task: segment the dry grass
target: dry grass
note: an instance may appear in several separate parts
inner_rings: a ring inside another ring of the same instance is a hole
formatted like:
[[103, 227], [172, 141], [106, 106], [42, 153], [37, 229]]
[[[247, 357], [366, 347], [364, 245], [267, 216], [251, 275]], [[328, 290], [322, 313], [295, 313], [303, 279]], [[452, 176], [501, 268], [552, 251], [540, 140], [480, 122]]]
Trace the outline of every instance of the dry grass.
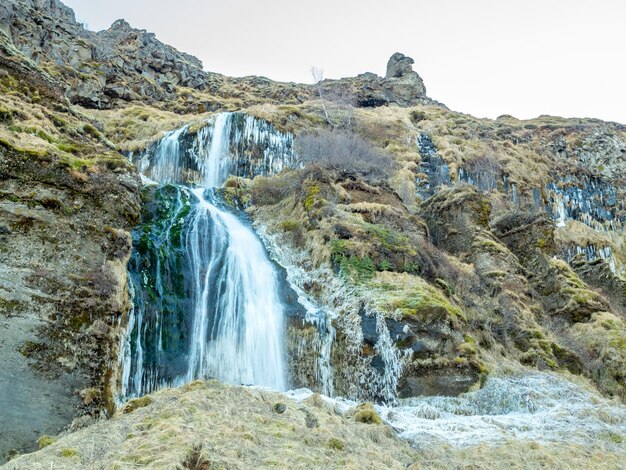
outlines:
[[[18, 457], [7, 464], [7, 469], [109, 469], [142, 468], [245, 469], [249, 468], [342, 469], [419, 468], [526, 469], [557, 468], [569, 469], [590, 468], [618, 469], [623, 462], [619, 454], [607, 453], [593, 444], [586, 446], [565, 442], [540, 442], [511, 438], [504, 442], [455, 447], [435, 438], [424, 448], [416, 450], [395, 436], [391, 429], [383, 424], [367, 403], [343, 412], [314, 394], [303, 402], [295, 402], [276, 392], [223, 385], [215, 381], [204, 382], [198, 381], [178, 389], [165, 390], [152, 395], [148, 405], [61, 437], [36, 453]], [[606, 437], [612, 440], [624, 437], [615, 435]]]
[[608, 454], [602, 449], [587, 448], [576, 444], [561, 443], [542, 443], [534, 441], [513, 440], [498, 445], [486, 444], [476, 445], [461, 449], [443, 445], [435, 445], [423, 451], [421, 462], [423, 468], [442, 470], [461, 468], [476, 470], [491, 470], [496, 469], [519, 470], [542, 469], [549, 468], [567, 470], [592, 469], [621, 469], [623, 462], [619, 455]]
[[208, 115], [187, 114], [182, 115], [144, 105], [136, 105], [120, 109], [106, 110], [82, 110], [85, 114], [102, 123], [104, 134], [107, 138], [117, 145], [119, 149], [131, 151], [145, 148], [150, 142], [161, 137], [163, 132], [179, 128], [185, 125], [203, 121]]
[[609, 312], [593, 313], [591, 321], [587, 323], [577, 323], [568, 333], [571, 344], [575, 349], [576, 344], [583, 345], [585, 349], [579, 352], [586, 365], [595, 381], [599, 383], [602, 389], [626, 402], [626, 393], [623, 385], [626, 378], [626, 323], [620, 318]]
[[[37, 453], [20, 457], [9, 463], [8, 468], [48, 469], [111, 468], [175, 468], [189, 462], [205, 462], [207, 468], [247, 469], [252, 468], [351, 468], [355, 469], [402, 468], [416, 468], [417, 454], [385, 425], [363, 423], [348, 415], [343, 415], [313, 396], [306, 403], [297, 403], [275, 392], [223, 385], [212, 381], [193, 383], [180, 389], [162, 391], [151, 396], [152, 403], [61, 438]], [[273, 410], [276, 403], [286, 404], [286, 410], [280, 414]], [[76, 450], [70, 457], [63, 457], [63, 448]]]

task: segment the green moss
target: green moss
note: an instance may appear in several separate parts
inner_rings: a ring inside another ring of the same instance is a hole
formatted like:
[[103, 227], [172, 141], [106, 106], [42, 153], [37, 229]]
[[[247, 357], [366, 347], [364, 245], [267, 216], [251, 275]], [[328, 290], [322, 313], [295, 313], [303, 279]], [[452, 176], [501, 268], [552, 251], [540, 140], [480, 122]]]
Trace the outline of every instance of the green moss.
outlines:
[[558, 275], [564, 278], [565, 281], [572, 287], [585, 289], [587, 287], [586, 285], [565, 261], [555, 258], [551, 258], [549, 261], [552, 268], [556, 270]]
[[79, 150], [77, 146], [71, 143], [60, 143], [56, 145], [58, 149], [64, 152], [74, 154], [78, 153]]
[[319, 186], [315, 184], [310, 184], [306, 190], [306, 194], [303, 203], [304, 209], [308, 212], [310, 212], [314, 206], [317, 200], [317, 197], [320, 192]]
[[93, 125], [89, 124], [85, 124], [83, 127], [83, 132], [95, 139], [99, 139], [101, 138], [101, 134]]
[[466, 334], [465, 336], [464, 334], [464, 340], [466, 343], [475, 344], [476, 344], [476, 342], [473, 337], [470, 337], [472, 336]]
[[473, 247], [479, 250], [483, 251], [487, 251], [493, 253], [497, 253], [510, 254], [509, 250], [502, 244], [488, 237], [479, 235], [474, 239], [473, 243]]
[[367, 284], [367, 290], [374, 299], [375, 305], [383, 312], [393, 313], [398, 312], [404, 317], [414, 317], [424, 319], [464, 318], [463, 312], [449, 301], [441, 290], [429, 284], [419, 277], [407, 274], [391, 273], [377, 273], [376, 277]]
[[363, 403], [357, 407], [354, 416], [354, 420], [359, 423], [370, 424], [378, 425], [383, 423], [382, 419], [374, 409], [372, 403]]
[[472, 356], [477, 354], [477, 350], [476, 345], [474, 342], [464, 342], [458, 346], [458, 351], [462, 354], [466, 356]]
[[398, 253], [405, 253], [414, 256], [416, 252], [415, 248], [412, 244], [410, 238], [398, 231], [389, 228], [381, 224], [372, 224], [364, 222], [362, 224], [367, 233], [374, 241], [378, 241], [383, 248], [390, 251]]
[[137, 398], [129, 401], [124, 407], [121, 411], [125, 414], [131, 413], [140, 408], [146, 407], [153, 403], [151, 398], [147, 396]]
[[24, 155], [27, 156], [36, 157], [40, 158], [45, 156], [48, 152], [45, 150], [38, 150], [26, 149], [12, 145], [10, 142], [4, 139], [0, 138], [0, 146]]
[[56, 141], [56, 139], [41, 129], [33, 127], [23, 127], [16, 125], [9, 126], [9, 130], [16, 133], [21, 133], [33, 135], [49, 143], [52, 143]]
[[68, 458], [77, 457], [79, 452], [75, 449], [71, 448], [64, 448], [60, 450], [59, 454], [61, 457]]
[[39, 449], [42, 449], [46, 447], [51, 445], [57, 441], [57, 438], [46, 435], [44, 435], [39, 438], [37, 442], [38, 444]]

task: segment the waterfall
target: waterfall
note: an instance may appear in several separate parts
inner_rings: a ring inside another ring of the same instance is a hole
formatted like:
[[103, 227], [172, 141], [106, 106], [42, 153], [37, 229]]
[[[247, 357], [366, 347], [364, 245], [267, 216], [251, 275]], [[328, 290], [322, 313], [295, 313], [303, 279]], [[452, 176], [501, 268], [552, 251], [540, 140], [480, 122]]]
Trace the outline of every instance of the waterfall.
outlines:
[[220, 113], [194, 136], [187, 126], [167, 134], [155, 145], [134, 159], [142, 174], [157, 184], [146, 189], [147, 199], [144, 219], [134, 235], [136, 249], [129, 266], [133, 307], [129, 313], [127, 333], [121, 348], [121, 397], [141, 395], [166, 386], [177, 386], [199, 378], [213, 377], [229, 383], [262, 385], [279, 391], [287, 388], [284, 346], [284, 306], [279, 294], [278, 277], [262, 243], [248, 223], [226, 209], [217, 190], [230, 174], [253, 177], [257, 174], [271, 174], [293, 163], [292, 138], [276, 130], [269, 124], [238, 113]]
[[220, 209], [214, 203], [214, 196], [211, 190], [196, 188], [193, 192], [198, 201], [187, 238], [188, 251], [193, 268], [194, 314], [186, 381], [208, 375], [230, 383], [238, 383], [262, 385], [279, 390], [285, 390], [283, 355], [283, 311], [277, 292], [276, 277], [272, 266], [261, 243], [252, 230], [230, 213]]

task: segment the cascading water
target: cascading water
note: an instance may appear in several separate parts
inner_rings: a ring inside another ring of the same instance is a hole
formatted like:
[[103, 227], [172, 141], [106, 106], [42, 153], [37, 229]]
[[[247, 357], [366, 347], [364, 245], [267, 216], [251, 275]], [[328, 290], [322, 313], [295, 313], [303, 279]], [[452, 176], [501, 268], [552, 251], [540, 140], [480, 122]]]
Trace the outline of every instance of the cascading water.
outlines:
[[196, 188], [193, 192], [198, 201], [192, 216], [192, 229], [188, 232], [187, 244], [192, 266], [193, 280], [193, 322], [186, 382], [207, 375], [216, 377], [226, 382], [262, 385], [283, 391], [286, 387], [283, 359], [283, 311], [278, 295], [274, 270], [261, 243], [253, 232], [233, 215], [217, 207], [215, 197], [211, 190]]
[[273, 129], [266, 123], [238, 113], [217, 114], [212, 123], [191, 137], [187, 127], [169, 133], [156, 145], [136, 160], [140, 171], [156, 184], [147, 189], [146, 209], [149, 215], [135, 234], [135, 253], [130, 263], [131, 292], [133, 296], [133, 308], [129, 314], [128, 333], [122, 348], [121, 397], [145, 394], [164, 386], [184, 384], [200, 377], [214, 377], [229, 383], [262, 385], [281, 391], [287, 388], [284, 352], [284, 309], [279, 293], [277, 274], [262, 244], [250, 226], [224, 208], [217, 189], [230, 174], [249, 176], [272, 173], [292, 163], [291, 137]]

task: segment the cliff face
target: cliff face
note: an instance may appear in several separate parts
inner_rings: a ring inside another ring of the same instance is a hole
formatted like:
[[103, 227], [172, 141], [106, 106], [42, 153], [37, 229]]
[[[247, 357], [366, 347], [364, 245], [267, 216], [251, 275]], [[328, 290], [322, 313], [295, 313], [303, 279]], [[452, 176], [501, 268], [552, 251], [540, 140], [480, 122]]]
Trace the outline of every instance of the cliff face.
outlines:
[[65, 100], [62, 85], [21, 54], [0, 32], [0, 322], [2, 326], [0, 345], [0, 403], [3, 410], [0, 443], [0, 453], [4, 459], [10, 451], [32, 449], [34, 436], [66, 426], [80, 410], [97, 415], [112, 404], [106, 401], [110, 377], [105, 373], [115, 352], [114, 342], [121, 314], [128, 310], [125, 265], [130, 253], [130, 229], [138, 219], [140, 179], [124, 157], [110, 148], [96, 128]]
[[[376, 400], [423, 395], [455, 395], [478, 388], [505, 362], [521, 369], [537, 369], [581, 375], [605, 395], [624, 400], [626, 391], [626, 266], [625, 211], [626, 127], [618, 123], [544, 116], [524, 122], [506, 115], [491, 121], [454, 112], [431, 100], [409, 57], [392, 55], [384, 78], [372, 74], [309, 85], [277, 83], [262, 77], [231, 78], [203, 71], [200, 61], [159, 42], [154, 35], [119, 20], [108, 29], [94, 34], [77, 24], [72, 11], [56, 0], [9, 0], [0, 5], [0, 322], [0, 409], [30, 410], [8, 416], [9, 426], [0, 426], [0, 453], [32, 448], [34, 435], [55, 433], [78, 413], [102, 417], [113, 410], [111, 389], [117, 370], [117, 347], [130, 305], [125, 270], [132, 249], [131, 232], [141, 213], [140, 178], [121, 152], [149, 150], [162, 131], [190, 124], [183, 143], [191, 148], [211, 112], [238, 110], [277, 130], [290, 145], [309, 135], [346, 135], [362, 139], [382, 164], [377, 169], [355, 160], [349, 165], [325, 159], [298, 164], [274, 177], [231, 178], [223, 190], [229, 203], [247, 210], [274, 258], [285, 267], [290, 282], [321, 310], [330, 312], [323, 323], [296, 317], [289, 320], [288, 345], [292, 384], [362, 399]], [[264, 155], [256, 141], [250, 155]], [[251, 167], [246, 155], [237, 168]], [[319, 376], [330, 366], [334, 374]]]

